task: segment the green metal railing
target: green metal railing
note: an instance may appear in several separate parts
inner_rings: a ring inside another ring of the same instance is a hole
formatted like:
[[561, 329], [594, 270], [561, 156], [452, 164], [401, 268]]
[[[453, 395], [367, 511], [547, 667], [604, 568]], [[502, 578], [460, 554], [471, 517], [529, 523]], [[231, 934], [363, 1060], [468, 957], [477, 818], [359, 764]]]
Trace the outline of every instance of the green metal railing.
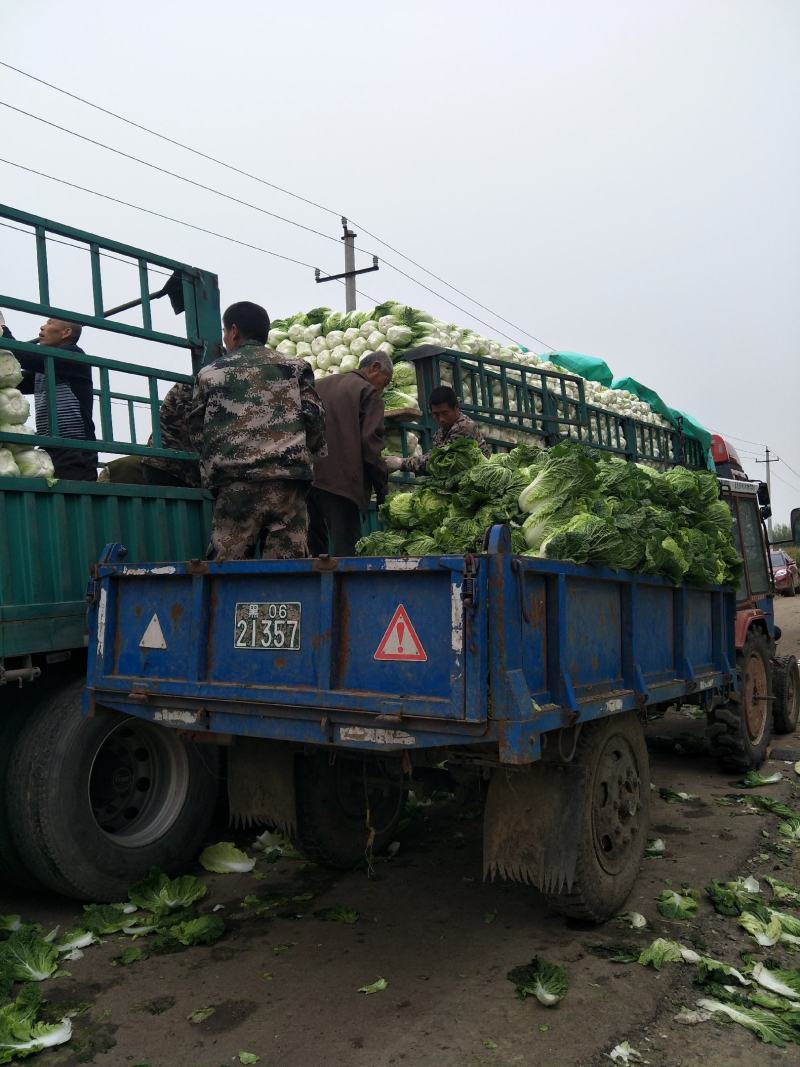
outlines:
[[[50, 434], [34, 436], [0, 432], [0, 442], [67, 448], [90, 452], [162, 456], [178, 459], [195, 459], [194, 454], [163, 449], [159, 421], [159, 383], [189, 382], [201, 365], [216, 354], [221, 343], [219, 295], [216, 275], [179, 262], [0, 204], [0, 217], [22, 226], [34, 237], [39, 301], [34, 301], [0, 293], [0, 307], [69, 321], [104, 331], [185, 349], [191, 354], [192, 375], [168, 371], [93, 354], [84, 355], [18, 340], [2, 339], [0, 346], [15, 352], [34, 354], [42, 358], [47, 389], [47, 405]], [[99, 410], [99, 435], [94, 442], [59, 436], [55, 368], [55, 360], [85, 364], [98, 369], [99, 387], [94, 390]], [[65, 238], [88, 253], [92, 298], [91, 310], [59, 307], [51, 304], [47, 240]], [[118, 308], [108, 309], [104, 305], [102, 263], [104, 255], [121, 256], [137, 268], [139, 296]], [[183, 330], [180, 334], [153, 330], [152, 303], [167, 294], [176, 313], [183, 315]], [[137, 438], [135, 412], [137, 404], [149, 409], [153, 445], [140, 444]], [[129, 441], [115, 435], [111, 405], [115, 400], [127, 405]], [[144, 379], [142, 396], [112, 387], [111, 375], [124, 374]], [[170, 271], [170, 280], [159, 292], [149, 292], [149, 268]], [[110, 316], [140, 306], [142, 325], [112, 321]]]
[[423, 449], [429, 448], [436, 426], [423, 400], [438, 385], [451, 385], [459, 398], [460, 406], [470, 418], [482, 425], [487, 440], [495, 450], [506, 450], [519, 441], [538, 438], [541, 443], [550, 446], [564, 440], [573, 440], [632, 461], [648, 461], [670, 466], [680, 464], [699, 469], [706, 469], [706, 457], [701, 444], [676, 429], [657, 426], [586, 403], [583, 379], [577, 376], [424, 345], [404, 356], [415, 364], [422, 412], [419, 422], [405, 422], [403, 428], [418, 433]]

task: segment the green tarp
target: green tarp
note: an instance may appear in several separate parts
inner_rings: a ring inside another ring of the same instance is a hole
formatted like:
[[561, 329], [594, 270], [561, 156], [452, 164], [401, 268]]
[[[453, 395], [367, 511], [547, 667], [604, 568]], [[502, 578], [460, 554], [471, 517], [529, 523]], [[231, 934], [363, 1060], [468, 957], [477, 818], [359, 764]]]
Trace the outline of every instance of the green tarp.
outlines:
[[703, 448], [708, 457], [710, 448], [711, 434], [691, 416], [677, 409], [669, 407], [656, 392], [631, 377], [614, 379], [611, 387], [615, 389], [627, 390], [649, 405], [653, 411], [665, 418], [677, 430], [681, 430], [686, 437], [696, 440]]
[[596, 382], [607, 387], [612, 385], [613, 373], [604, 360], [597, 357], [571, 352], [553, 352], [545, 354], [547, 359], [567, 372], [579, 375], [585, 379]]

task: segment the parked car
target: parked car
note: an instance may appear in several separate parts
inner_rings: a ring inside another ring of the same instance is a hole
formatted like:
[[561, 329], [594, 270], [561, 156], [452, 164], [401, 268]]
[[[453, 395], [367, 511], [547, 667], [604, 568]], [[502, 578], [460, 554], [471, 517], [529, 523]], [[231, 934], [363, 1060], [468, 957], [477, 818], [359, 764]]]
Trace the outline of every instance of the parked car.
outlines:
[[770, 555], [774, 574], [776, 591], [784, 595], [795, 596], [800, 588], [800, 570], [797, 563], [784, 550], [773, 550]]

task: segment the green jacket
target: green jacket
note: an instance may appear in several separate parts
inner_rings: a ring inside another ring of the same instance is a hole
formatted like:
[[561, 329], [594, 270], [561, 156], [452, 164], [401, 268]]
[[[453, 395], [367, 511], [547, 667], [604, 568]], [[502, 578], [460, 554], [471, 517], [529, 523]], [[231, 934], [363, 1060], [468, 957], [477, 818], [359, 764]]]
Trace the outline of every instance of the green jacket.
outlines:
[[315, 390], [312, 369], [302, 360], [288, 359], [256, 342], [246, 342], [233, 352], [221, 356], [198, 373], [189, 416], [189, 431], [193, 446], [199, 453], [203, 486], [214, 489], [233, 482], [281, 479], [311, 481], [313, 460], [326, 454], [324, 408]]

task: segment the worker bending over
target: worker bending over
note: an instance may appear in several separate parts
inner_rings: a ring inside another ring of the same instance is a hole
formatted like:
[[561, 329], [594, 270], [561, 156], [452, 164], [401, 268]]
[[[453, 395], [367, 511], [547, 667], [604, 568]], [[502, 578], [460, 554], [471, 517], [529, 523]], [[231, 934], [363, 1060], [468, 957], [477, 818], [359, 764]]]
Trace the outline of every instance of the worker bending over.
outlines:
[[246, 301], [233, 304], [223, 314], [223, 341], [226, 353], [198, 372], [189, 419], [190, 439], [200, 458], [202, 484], [214, 494], [215, 500], [209, 557], [218, 560], [253, 558], [260, 546], [262, 558], [290, 558], [307, 556], [308, 514], [306, 501], [312, 478], [312, 462], [326, 453], [324, 408], [314, 388], [313, 372], [305, 361], [285, 357], [265, 347], [270, 326], [268, 314], [262, 306]]
[[357, 370], [329, 376], [317, 382], [317, 389], [325, 407], [328, 456], [315, 461], [313, 486], [309, 498], [309, 545], [312, 556], [329, 553], [339, 556], [354, 556], [356, 542], [361, 536], [361, 512], [366, 511], [373, 490], [379, 505], [385, 499], [388, 480], [388, 469], [381, 454], [384, 446], [384, 404], [381, 395], [393, 376], [393, 362], [384, 352], [371, 352], [364, 355]]
[[[429, 399], [429, 409], [438, 426], [432, 442], [433, 448], [450, 444], [458, 438], [472, 438], [477, 442], [483, 454], [488, 458], [491, 454], [491, 450], [477, 425], [461, 411], [458, 398], [454, 390], [448, 386], [438, 386], [431, 391]], [[402, 470], [416, 475], [424, 472], [430, 455], [430, 451], [421, 456], [404, 458], [398, 457], [387, 457], [386, 461], [389, 471]]]

